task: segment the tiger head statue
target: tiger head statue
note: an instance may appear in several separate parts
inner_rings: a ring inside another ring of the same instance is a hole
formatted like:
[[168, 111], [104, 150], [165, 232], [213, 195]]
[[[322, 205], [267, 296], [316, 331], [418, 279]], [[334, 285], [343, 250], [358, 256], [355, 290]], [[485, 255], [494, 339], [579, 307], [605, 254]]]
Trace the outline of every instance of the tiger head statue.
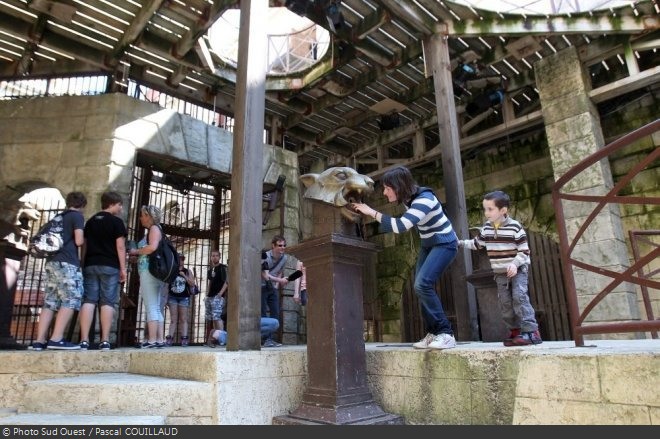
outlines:
[[350, 221], [356, 223], [360, 221], [361, 216], [349, 207], [350, 203], [358, 202], [362, 202], [363, 197], [372, 193], [374, 189], [374, 181], [369, 177], [361, 174], [349, 167], [331, 167], [322, 172], [321, 174], [311, 173], [303, 175], [300, 178], [307, 189], [304, 195], [304, 198], [320, 201], [334, 206], [340, 208], [343, 216]]

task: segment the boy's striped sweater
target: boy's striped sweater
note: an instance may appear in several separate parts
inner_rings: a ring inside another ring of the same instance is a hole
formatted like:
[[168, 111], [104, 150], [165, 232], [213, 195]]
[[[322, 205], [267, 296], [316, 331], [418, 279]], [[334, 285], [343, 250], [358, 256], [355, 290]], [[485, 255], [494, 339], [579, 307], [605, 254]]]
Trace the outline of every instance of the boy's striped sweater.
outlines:
[[506, 273], [508, 265], [513, 264], [519, 267], [526, 264], [530, 264], [530, 252], [525, 231], [521, 224], [507, 215], [504, 221], [497, 228], [488, 220], [481, 229], [479, 235], [473, 239], [466, 240], [462, 240], [463, 246], [472, 250], [477, 250], [485, 247], [490, 261], [492, 270], [496, 273]]

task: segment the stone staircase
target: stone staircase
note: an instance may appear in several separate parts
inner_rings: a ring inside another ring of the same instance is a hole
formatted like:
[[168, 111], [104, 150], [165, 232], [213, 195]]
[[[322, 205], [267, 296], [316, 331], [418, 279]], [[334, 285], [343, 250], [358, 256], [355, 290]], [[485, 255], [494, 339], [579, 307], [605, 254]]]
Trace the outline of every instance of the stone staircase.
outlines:
[[[100, 364], [121, 353], [114, 351], [110, 353], [93, 352], [78, 354], [76, 363], [85, 363], [86, 367], [76, 367], [83, 373], [75, 375], [54, 374], [35, 376], [21, 385], [21, 395], [6, 409], [0, 411], [0, 424], [9, 425], [166, 425], [211, 424], [214, 395], [213, 384], [208, 382], [135, 373], [132, 367], [107, 369]], [[139, 354], [129, 354], [127, 364], [131, 364], [131, 358], [138, 363], [149, 359]], [[55, 360], [66, 360], [65, 356], [74, 354], [58, 352], [59, 356], [50, 357]], [[34, 353], [45, 361], [52, 353]], [[162, 360], [161, 356], [151, 356], [150, 361]], [[171, 360], [184, 360], [174, 355]], [[123, 364], [122, 360], [114, 363]]]

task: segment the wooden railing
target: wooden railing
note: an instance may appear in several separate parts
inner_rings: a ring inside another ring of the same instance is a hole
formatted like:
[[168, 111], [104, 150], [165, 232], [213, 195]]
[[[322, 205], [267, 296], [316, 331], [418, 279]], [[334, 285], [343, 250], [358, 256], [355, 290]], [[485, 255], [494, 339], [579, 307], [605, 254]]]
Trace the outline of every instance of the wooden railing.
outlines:
[[[596, 217], [608, 204], [660, 205], [660, 197], [650, 197], [618, 195], [639, 173], [660, 158], [660, 147], [656, 146], [652, 152], [641, 160], [604, 195], [584, 195], [561, 193], [562, 188], [584, 170], [634, 142], [660, 130], [660, 118], [620, 138], [578, 163], [555, 182], [552, 189], [553, 201], [557, 218], [557, 223], [560, 240], [562, 265], [565, 273], [565, 283], [571, 321], [576, 346], [584, 346], [584, 335], [595, 334], [637, 332], [650, 332], [657, 338], [656, 332], [660, 329], [660, 320], [654, 319], [648, 296], [648, 288], [660, 290], [660, 282], [653, 280], [649, 274], [644, 274], [644, 267], [648, 266], [660, 256], [660, 246], [654, 245], [646, 255], [636, 254], [632, 265], [619, 273], [578, 260], [572, 257], [575, 246]], [[640, 286], [643, 295], [647, 294], [645, 301], [647, 320], [611, 323], [603, 323], [584, 325], [586, 317], [607, 295], [624, 282], [628, 282]], [[579, 311], [574, 274], [574, 267], [611, 278], [610, 282], [587, 303], [582, 311]], [[562, 201], [596, 203], [596, 205], [569, 243]], [[644, 231], [654, 233], [660, 233], [660, 231]]]

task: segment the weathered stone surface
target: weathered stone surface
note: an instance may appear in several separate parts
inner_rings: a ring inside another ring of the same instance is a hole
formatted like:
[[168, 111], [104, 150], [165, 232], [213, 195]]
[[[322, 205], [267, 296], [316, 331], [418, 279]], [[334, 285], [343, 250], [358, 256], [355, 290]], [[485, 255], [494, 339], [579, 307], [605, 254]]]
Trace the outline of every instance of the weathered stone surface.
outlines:
[[635, 355], [631, 360], [625, 373], [621, 373], [621, 365], [622, 359], [611, 356], [603, 356], [599, 358], [599, 371], [601, 376], [603, 397], [607, 401], [614, 404], [645, 405], [660, 408], [660, 372], [660, 357], [652, 355]]
[[650, 421], [648, 408], [635, 405], [622, 405], [598, 403], [575, 402], [568, 400], [559, 401], [528, 398], [516, 398], [513, 425], [648, 425]]
[[597, 358], [592, 356], [567, 356], [557, 357], [539, 356], [530, 354], [521, 359], [516, 391], [516, 398], [538, 398], [542, 397], [548, 400], [563, 400], [587, 402], [597, 402], [601, 400], [600, 382]]
[[[43, 413], [53, 413], [53, 407], [66, 407], [66, 412], [72, 414], [89, 414], [120, 415], [126, 413], [138, 415], [150, 415], [159, 414], [181, 416], [211, 416], [211, 398], [208, 397], [213, 387], [207, 383], [119, 373], [120, 374], [97, 374], [28, 382], [24, 399], [24, 405], [30, 412]], [[151, 397], [145, 398], [145, 393]]]
[[[636, 301], [638, 296], [633, 292], [612, 292], [605, 296], [591, 311], [585, 319], [585, 322], [596, 323], [617, 322], [635, 320], [639, 320], [639, 310]], [[578, 309], [584, 310], [587, 304], [591, 302], [594, 297], [591, 293], [593, 293], [593, 289], [586, 290], [580, 289], [577, 292]]]

